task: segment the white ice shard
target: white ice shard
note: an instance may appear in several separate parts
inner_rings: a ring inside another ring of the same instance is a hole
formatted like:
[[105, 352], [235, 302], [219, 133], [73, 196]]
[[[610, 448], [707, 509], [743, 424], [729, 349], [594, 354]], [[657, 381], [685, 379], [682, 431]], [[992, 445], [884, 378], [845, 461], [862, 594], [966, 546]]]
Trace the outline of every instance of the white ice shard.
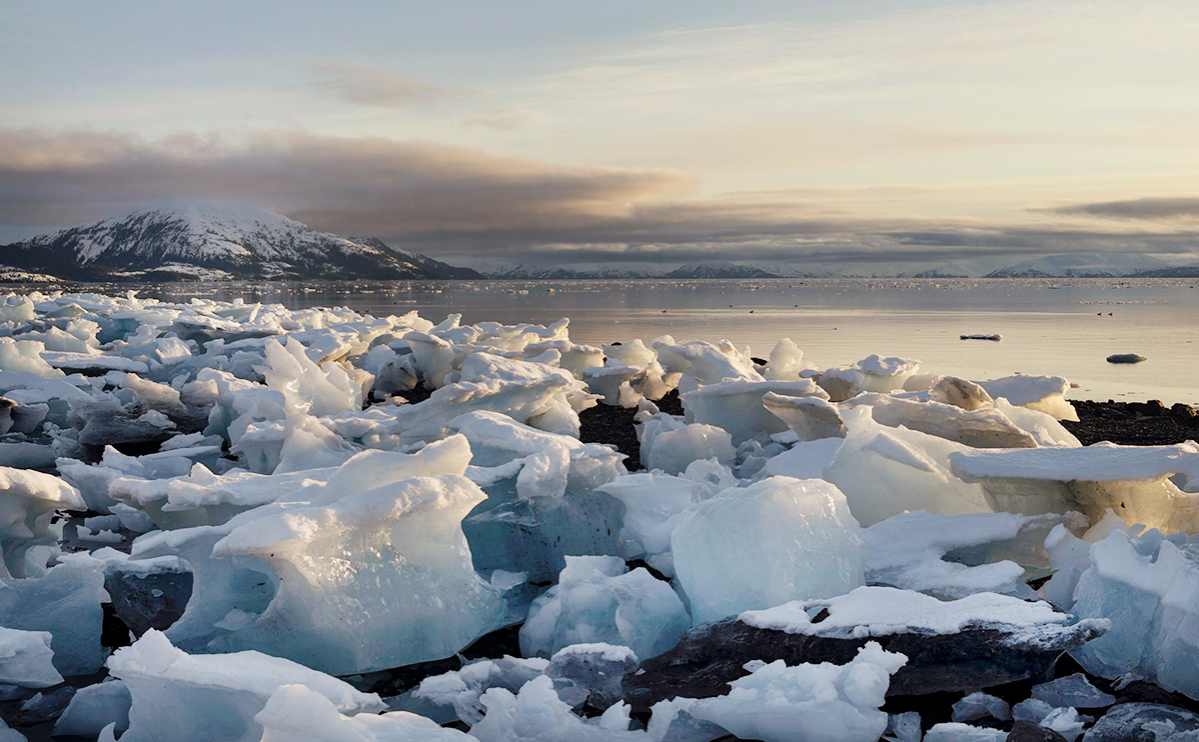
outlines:
[[788, 396], [769, 391], [762, 397], [762, 404], [767, 410], [785, 423], [796, 435], [800, 442], [812, 441], [830, 437], [843, 438], [847, 432], [840, 412], [836, 406], [822, 398], [813, 396]]
[[997, 409], [989, 408], [968, 411], [956, 406], [931, 400], [921, 402], [878, 393], [863, 393], [845, 402], [843, 406], [850, 408], [865, 405], [870, 406], [874, 420], [889, 427], [905, 427], [977, 448], [1031, 448], [1037, 445], [1036, 439], [1018, 426]]
[[1059, 420], [1078, 421], [1077, 411], [1064, 397], [1071, 387], [1069, 381], [1059, 376], [1035, 376], [1016, 375], [978, 383], [994, 399], [1005, 398], [1013, 405], [1031, 409], [1048, 414]]
[[793, 341], [788, 338], [782, 338], [776, 344], [769, 356], [768, 361], [763, 371], [764, 378], [771, 381], [784, 381], [799, 380], [801, 372], [812, 369], [813, 365], [803, 362], [803, 353]]
[[[992, 593], [978, 593], [954, 600], [943, 600], [913, 591], [881, 586], [863, 586], [836, 597], [793, 601], [767, 609], [747, 611], [738, 616], [738, 621], [754, 627], [815, 636], [850, 638], [884, 636], [896, 633], [955, 634], [969, 627], [1001, 627], [1017, 636], [1026, 636], [1032, 641], [1065, 629], [1071, 617], [1043, 601], [1034, 602]], [[1101, 621], [1090, 624], [1097, 627], [1106, 624]], [[824, 614], [814, 621], [810, 616]]]
[[460, 415], [482, 410], [502, 412], [519, 422], [547, 431], [578, 436], [580, 427], [578, 412], [595, 405], [596, 396], [586, 392], [586, 385], [567, 372], [544, 364], [503, 358], [489, 353], [478, 352], [471, 355], [463, 362], [459, 381], [439, 389], [422, 403], [398, 408], [396, 422], [404, 442], [429, 441], [446, 436], [448, 423]]
[[501, 625], [506, 613], [501, 596], [475, 572], [460, 521], [487, 496], [476, 484], [457, 474], [409, 478], [343, 497], [336, 502], [284, 509], [261, 516], [233, 531], [213, 547], [214, 558], [255, 558], [267, 563], [280, 579], [277, 591], [265, 612], [246, 628], [217, 640], [214, 649], [260, 649], [301, 661], [310, 666], [341, 674], [381, 669], [446, 657], [470, 644], [477, 637]]
[[1054, 565], [1068, 582], [1077, 575], [1072, 591], [1069, 585], [1046, 585], [1046, 592], [1063, 601], [1063, 607], [1082, 619], [1103, 618], [1111, 622], [1110, 632], [1071, 652], [1087, 671], [1111, 679], [1136, 669], [1162, 687], [1199, 698], [1199, 621], [1199, 542], [1182, 534], [1164, 537], [1160, 531], [1116, 526], [1097, 542], [1089, 543], [1061, 531], [1053, 532], [1047, 542]]
[[980, 592], [991, 592], [1020, 597], [1033, 597], [1033, 592], [1024, 582], [1026, 568], [1049, 566], [1049, 556], [1043, 545], [1048, 532], [1063, 522], [1078, 526], [1070, 517], [1061, 515], [1022, 516], [1009, 513], [984, 513], [946, 516], [917, 511], [900, 514], [866, 528], [862, 534], [868, 548], [866, 582], [914, 590], [945, 598], [957, 598]]
[[968, 411], [972, 411], [991, 407], [994, 401], [990, 394], [980, 384], [958, 377], [949, 375], [938, 377], [928, 390], [929, 399], [958, 407]]
[[668, 373], [682, 373], [679, 383], [680, 394], [692, 391], [701, 386], [730, 380], [751, 381], [763, 381], [764, 377], [758, 373], [747, 351], [738, 350], [729, 340], [723, 340], [715, 345], [704, 341], [692, 340], [676, 342], [669, 335], [653, 340], [651, 344], [658, 355], [658, 360]]
[[102, 603], [110, 601], [104, 586], [104, 563], [84, 553], [60, 554], [57, 564], [38, 577], [0, 580], [0, 626], [28, 631], [49, 632], [54, 666], [63, 676], [88, 674], [97, 670], [104, 661], [105, 651], [100, 642], [103, 620]]
[[503, 688], [491, 688], [483, 696], [481, 702], [486, 709], [486, 716], [471, 729], [471, 736], [482, 742], [560, 742], [567, 740], [574, 742], [656, 742], [645, 731], [630, 731], [626, 707], [618, 703], [591, 724], [575, 714], [569, 705], [559, 698], [549, 677], [541, 676], [526, 683], [516, 695]]
[[699, 423], [687, 423], [678, 417], [663, 413], [650, 416], [646, 411], [637, 415], [638, 424], [636, 429], [640, 444], [641, 463], [648, 469], [673, 474], [680, 474], [695, 460], [714, 459], [725, 465], [731, 465], [734, 461], [736, 454], [731, 435], [721, 427]]
[[618, 477], [598, 489], [620, 500], [626, 508], [623, 519], [624, 533], [630, 541], [636, 544], [630, 556], [644, 556], [651, 565], [669, 575], [674, 575], [670, 554], [671, 536], [687, 510], [721, 491], [736, 486], [737, 481], [728, 468], [713, 460], [702, 460], [691, 463], [682, 474], [675, 476], [657, 472], [639, 473]]
[[527, 682], [544, 674], [550, 663], [546, 658], [516, 658], [505, 656], [496, 660], [485, 659], [466, 664], [459, 670], [425, 678], [419, 685], [406, 695], [390, 701], [391, 707], [403, 710], [424, 711], [431, 715], [435, 714], [447, 721], [455, 718], [469, 725], [477, 724], [484, 716], [484, 708], [480, 701], [483, 693], [494, 686], [516, 692]]
[[383, 705], [377, 696], [360, 692], [344, 682], [291, 661], [252, 651], [213, 655], [190, 655], [174, 647], [163, 634], [151, 629], [131, 646], [118, 649], [108, 661], [109, 672], [125, 684], [132, 697], [128, 731], [120, 738], [125, 742], [211, 742], [217, 740], [252, 742], [262, 739], [263, 727], [254, 718], [264, 707], [272, 695], [282, 686], [298, 684], [326, 699], [340, 712], [351, 713], [382, 711]]
[[53, 735], [98, 736], [107, 725], [114, 724], [114, 731], [123, 732], [128, 728], [129, 722], [128, 715], [133, 700], [124, 682], [110, 677], [103, 682], [80, 688], [72, 697], [68, 705], [54, 726]]
[[883, 426], [874, 420], [868, 406], [846, 411], [844, 417], [849, 433], [838, 449], [835, 458], [824, 469], [825, 477], [844, 493], [854, 517], [866, 527], [903, 512], [920, 510], [947, 515], [993, 511], [981, 486], [964, 482], [949, 471], [948, 462], [951, 453], [973, 449], [946, 439], [913, 430]]
[[835, 486], [823, 481], [772, 477], [741, 488], [730, 488], [686, 511], [671, 536], [671, 548], [679, 584], [688, 597], [694, 623], [703, 623], [751, 609], [765, 608], [791, 600], [839, 595], [863, 584], [865, 549], [858, 523], [850, 513], [844, 496]]
[[793, 397], [811, 397], [827, 399], [827, 394], [810, 379], [792, 381], [736, 380], [708, 384], [682, 395], [686, 422], [701, 423], [722, 427], [732, 435], [734, 446], [762, 434], [780, 433], [787, 430], [787, 425], [763, 405], [764, 396], [769, 393]]
[[363, 386], [351, 378], [345, 368], [329, 360], [320, 366], [309, 358], [303, 345], [293, 337], [283, 344], [274, 339], [268, 339], [264, 347], [266, 365], [260, 370], [269, 388], [282, 394], [289, 414], [309, 414], [317, 416], [362, 409]]
[[22, 371], [48, 378], [59, 377], [66, 375], [62, 371], [51, 366], [42, 356], [45, 349], [44, 343], [33, 340], [15, 340], [10, 337], [0, 337], [0, 370], [7, 371]]
[[474, 742], [475, 738], [455, 729], [443, 728], [433, 721], [420, 715], [401, 711], [380, 714], [362, 713], [347, 716], [330, 698], [302, 684], [286, 684], [278, 687], [270, 696], [262, 710], [254, 716], [254, 722], [262, 727], [262, 735], [257, 742]]
[[0, 685], [11, 685], [26, 688], [41, 688], [53, 686], [62, 682], [62, 677], [53, 665], [53, 652], [51, 648], [51, 634], [43, 631], [26, 631], [0, 626]]
[[863, 375], [861, 390], [869, 392], [889, 392], [902, 389], [905, 381], [911, 376], [918, 372], [921, 365], [920, 361], [915, 359], [895, 357], [882, 357], [877, 354], [873, 354], [855, 364], [854, 368]]
[[691, 622], [683, 603], [668, 583], [655, 579], [644, 567], [628, 571], [623, 560], [617, 557], [568, 557], [558, 584], [534, 601], [520, 633], [521, 648], [524, 655], [550, 657], [563, 648], [576, 644], [603, 643], [627, 646], [641, 659], [653, 657], [673, 647]]
[[1181, 473], [1189, 482], [1199, 481], [1199, 444], [1189, 441], [1171, 446], [1122, 446], [1104, 442], [1081, 448], [1049, 448], [998, 450], [965, 450], [950, 454], [949, 461], [954, 473], [967, 481], [980, 483], [996, 510], [1034, 514], [1075, 510], [1082, 512], [1097, 522], [1109, 508], [1130, 523], [1139, 523], [1171, 533], [1199, 529], [1199, 494], [1182, 491], [1170, 477]]
[[41, 575], [45, 570], [46, 560], [57, 548], [57, 543], [61, 535], [61, 525], [52, 523], [58, 510], [85, 510], [87, 506], [78, 491], [64, 480], [44, 473], [0, 466], [0, 548], [3, 554], [3, 562], [0, 566], [0, 580], [11, 577], [19, 578]]
[[753, 669], [750, 674], [732, 681], [728, 695], [698, 700], [688, 710], [692, 716], [715, 723], [740, 738], [762, 740], [766, 742], [875, 742], [887, 727], [887, 714], [880, 709], [892, 675], [908, 661], [905, 655], [884, 651], [877, 642], [869, 642], [845, 665], [804, 663], [789, 668], [780, 660]]

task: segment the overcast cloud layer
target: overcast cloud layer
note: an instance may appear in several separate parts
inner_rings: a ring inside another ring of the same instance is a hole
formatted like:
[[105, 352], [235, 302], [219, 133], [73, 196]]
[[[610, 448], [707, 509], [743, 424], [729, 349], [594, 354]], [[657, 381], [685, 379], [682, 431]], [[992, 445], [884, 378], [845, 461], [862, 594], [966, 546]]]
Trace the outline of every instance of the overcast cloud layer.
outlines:
[[[381, 138], [340, 138], [296, 132], [178, 135], [152, 142], [124, 133], [0, 129], [0, 219], [8, 223], [72, 225], [160, 203], [196, 199], [233, 199], [275, 210], [321, 230], [342, 234], [369, 234], [439, 255], [473, 259], [568, 262], [672, 262], [719, 259], [843, 262], [867, 260], [932, 261], [995, 255], [1079, 251], [1178, 252], [1192, 249], [1197, 232], [1177, 220], [1199, 214], [1199, 199], [1163, 199], [1074, 205], [1041, 210], [1065, 217], [1032, 225], [988, 223], [964, 219], [934, 220], [871, 215], [869, 205], [895, 199], [892, 189], [864, 194], [864, 208], [830, 207], [828, 194], [813, 191], [747, 192], [706, 198], [694, 195], [698, 179], [671, 169], [568, 167], [426, 142], [399, 142]], [[1166, 230], [1106, 226], [1100, 218], [1169, 221]], [[836, 201], [852, 201], [851, 194], [836, 193]]]
[[1190, 0], [1094, 0], [1045, 4], [1034, 0], [894, 0], [887, 3], [760, 0], [579, 3], [361, 2], [350, 8], [272, 0], [257, 2], [52, 4], [15, 0], [0, 7], [0, 243], [168, 201], [217, 198], [244, 201], [340, 234], [370, 234], [445, 258], [473, 262], [678, 262], [700, 259], [937, 262], [956, 258], [1076, 252], [1193, 252], [1199, 249], [1199, 97], [1189, 95], [1199, 64], [1199, 5]]

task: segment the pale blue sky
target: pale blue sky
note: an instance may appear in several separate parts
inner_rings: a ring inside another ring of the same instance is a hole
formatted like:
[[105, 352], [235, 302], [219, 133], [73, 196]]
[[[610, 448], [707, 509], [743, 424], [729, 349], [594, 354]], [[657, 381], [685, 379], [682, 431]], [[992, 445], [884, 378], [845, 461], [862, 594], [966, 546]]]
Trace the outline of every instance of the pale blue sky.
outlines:
[[991, 251], [1193, 250], [1199, 210], [1199, 43], [1199, 5], [1190, 0], [1067, 2], [757, 2], [363, 2], [336, 6], [291, 2], [5, 2], [0, 16], [0, 241], [135, 208], [157, 199], [228, 197], [249, 200], [328, 230], [373, 233], [442, 255], [574, 260], [721, 257], [805, 258], [876, 253], [907, 259]]

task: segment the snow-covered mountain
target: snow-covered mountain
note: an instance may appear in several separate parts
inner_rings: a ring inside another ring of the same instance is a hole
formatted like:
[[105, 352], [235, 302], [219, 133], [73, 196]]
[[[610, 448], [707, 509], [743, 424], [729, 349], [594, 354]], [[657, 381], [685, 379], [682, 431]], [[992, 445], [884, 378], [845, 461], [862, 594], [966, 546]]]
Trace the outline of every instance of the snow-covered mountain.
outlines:
[[299, 222], [257, 208], [228, 204], [190, 204], [140, 210], [124, 216], [112, 217], [0, 247], [0, 264], [80, 280], [103, 280], [175, 277], [242, 278], [416, 279], [451, 277], [443, 274], [440, 262], [389, 247], [376, 239], [367, 243], [313, 230]]
[[1090, 254], [1079, 253], [1052, 255], [1021, 262], [991, 272], [985, 276], [991, 278], [1081, 277], [1108, 277], [1127, 276], [1166, 268], [1170, 265], [1160, 258], [1140, 253], [1112, 253]]

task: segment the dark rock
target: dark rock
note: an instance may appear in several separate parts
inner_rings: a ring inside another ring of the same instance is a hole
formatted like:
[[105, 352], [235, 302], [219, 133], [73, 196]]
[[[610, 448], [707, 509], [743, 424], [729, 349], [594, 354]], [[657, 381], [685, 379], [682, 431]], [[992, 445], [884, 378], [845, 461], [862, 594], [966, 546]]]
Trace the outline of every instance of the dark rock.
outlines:
[[1148, 359], [1147, 358], [1133, 353], [1128, 353], [1124, 354], [1114, 354], [1107, 357], [1107, 362], [1115, 364], [1133, 364], [1145, 361]]
[[698, 698], [727, 694], [729, 682], [747, 674], [743, 666], [754, 659], [769, 662], [781, 659], [789, 666], [818, 662], [848, 663], [868, 641], [875, 641], [887, 650], [907, 655], [909, 662], [892, 677], [887, 696], [918, 696], [947, 691], [970, 691], [1024, 679], [1045, 677], [1059, 655], [1100, 635], [1102, 631], [1089, 624], [1048, 627], [1033, 640], [996, 627], [970, 627], [956, 634], [942, 635], [903, 633], [872, 637], [848, 638], [792, 634], [777, 630], [752, 627], [732, 618], [690, 629], [674, 649], [642, 663], [637, 672], [625, 679], [625, 700], [636, 710], [644, 710], [659, 701], [680, 696]]
[[1173, 732], [1182, 732], [1199, 730], [1199, 715], [1186, 710], [1158, 704], [1132, 703], [1114, 706], [1083, 736], [1083, 742], [1154, 742], [1160, 737], [1152, 730], [1153, 722], [1173, 724]]
[[1063, 425], [1085, 445], [1103, 441], [1126, 445], [1169, 445], [1196, 438], [1199, 427], [1199, 419], [1188, 416], [1180, 408], [1191, 409], [1185, 405], [1176, 405], [1168, 410], [1159, 402], [1138, 403], [1134, 402], [1128, 403], [1111, 401], [1099, 402], [1081, 400], [1072, 402], [1080, 418], [1078, 422], [1062, 421]]
[[190, 572], [158, 572], [146, 574], [115, 571], [105, 575], [105, 588], [111, 597], [114, 613], [135, 636], [140, 636], [150, 629], [165, 630], [180, 618], [191, 596], [193, 577]]
[[1015, 721], [1006, 742], [1066, 742], [1066, 738], [1058, 732], [1027, 721]]
[[1151, 682], [1144, 680], [1134, 680], [1123, 685], [1116, 691], [1118, 703], [1124, 704], [1131, 703], [1144, 703], [1157, 704], [1180, 708], [1199, 713], [1199, 702], [1181, 693], [1166, 690]]

